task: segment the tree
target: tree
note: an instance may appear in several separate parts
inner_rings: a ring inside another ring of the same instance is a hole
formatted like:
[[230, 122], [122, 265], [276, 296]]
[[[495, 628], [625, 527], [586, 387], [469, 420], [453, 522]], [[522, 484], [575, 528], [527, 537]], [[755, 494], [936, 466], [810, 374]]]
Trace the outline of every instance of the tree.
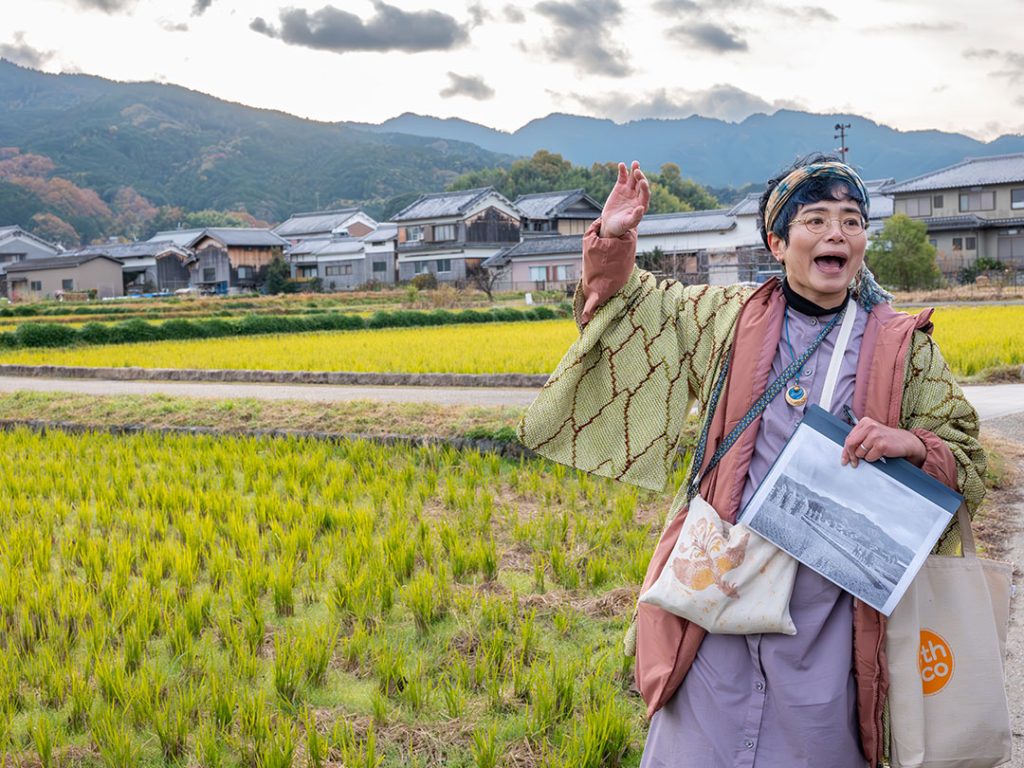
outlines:
[[498, 284], [508, 271], [509, 265], [504, 265], [487, 268], [478, 265], [467, 269], [467, 277], [472, 285], [486, 294], [489, 301], [494, 301], [493, 293], [497, 284]]
[[290, 281], [290, 267], [281, 256], [275, 256], [267, 267], [264, 285], [265, 289], [268, 294], [278, 294], [286, 292]]
[[936, 263], [936, 249], [928, 241], [926, 225], [903, 214], [896, 214], [887, 220], [882, 230], [873, 237], [866, 256], [868, 265], [881, 283], [906, 291], [916, 288], [934, 287], [941, 281], [941, 275]]

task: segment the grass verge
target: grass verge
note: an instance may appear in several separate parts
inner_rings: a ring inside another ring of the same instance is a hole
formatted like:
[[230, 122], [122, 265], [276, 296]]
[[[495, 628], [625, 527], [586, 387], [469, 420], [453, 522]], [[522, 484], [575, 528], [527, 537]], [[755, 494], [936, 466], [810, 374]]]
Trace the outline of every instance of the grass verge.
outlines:
[[98, 427], [133, 425], [157, 428], [168, 427], [205, 427], [231, 432], [255, 430], [282, 430], [375, 436], [396, 435], [505, 440], [514, 439], [513, 430], [524, 409], [511, 407], [443, 406], [431, 404], [355, 401], [331, 403], [284, 400], [188, 398], [163, 395], [98, 396], [68, 393], [16, 392], [0, 396], [0, 419], [73, 423]]

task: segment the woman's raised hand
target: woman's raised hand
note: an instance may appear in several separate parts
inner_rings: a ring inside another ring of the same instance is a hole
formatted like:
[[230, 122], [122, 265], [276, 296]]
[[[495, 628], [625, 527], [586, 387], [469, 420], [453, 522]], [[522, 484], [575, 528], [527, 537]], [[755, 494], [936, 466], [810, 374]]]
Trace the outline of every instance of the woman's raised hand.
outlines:
[[633, 161], [628, 171], [625, 163], [619, 163], [617, 180], [605, 203], [602, 211], [600, 237], [618, 237], [637, 226], [647, 209], [650, 198], [650, 189], [649, 184], [637, 161]]

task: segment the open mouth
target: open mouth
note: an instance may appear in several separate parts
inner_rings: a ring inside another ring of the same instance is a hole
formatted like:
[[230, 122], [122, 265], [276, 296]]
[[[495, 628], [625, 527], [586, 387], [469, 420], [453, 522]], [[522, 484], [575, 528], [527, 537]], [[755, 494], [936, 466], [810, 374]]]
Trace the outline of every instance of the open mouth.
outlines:
[[826, 254], [814, 258], [814, 263], [819, 270], [829, 273], [838, 273], [844, 268], [848, 257], [837, 254]]

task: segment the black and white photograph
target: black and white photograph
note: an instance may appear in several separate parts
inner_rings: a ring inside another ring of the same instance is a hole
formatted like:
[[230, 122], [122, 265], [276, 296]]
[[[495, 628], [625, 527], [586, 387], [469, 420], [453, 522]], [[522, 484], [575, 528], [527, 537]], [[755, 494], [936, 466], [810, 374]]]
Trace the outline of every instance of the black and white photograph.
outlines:
[[879, 468], [878, 464], [863, 462], [856, 468], [840, 463], [841, 445], [804, 422], [800, 425], [774, 466], [741, 514], [740, 520], [806, 565], [888, 616], [893, 610], [935, 542], [950, 520], [952, 512]]

